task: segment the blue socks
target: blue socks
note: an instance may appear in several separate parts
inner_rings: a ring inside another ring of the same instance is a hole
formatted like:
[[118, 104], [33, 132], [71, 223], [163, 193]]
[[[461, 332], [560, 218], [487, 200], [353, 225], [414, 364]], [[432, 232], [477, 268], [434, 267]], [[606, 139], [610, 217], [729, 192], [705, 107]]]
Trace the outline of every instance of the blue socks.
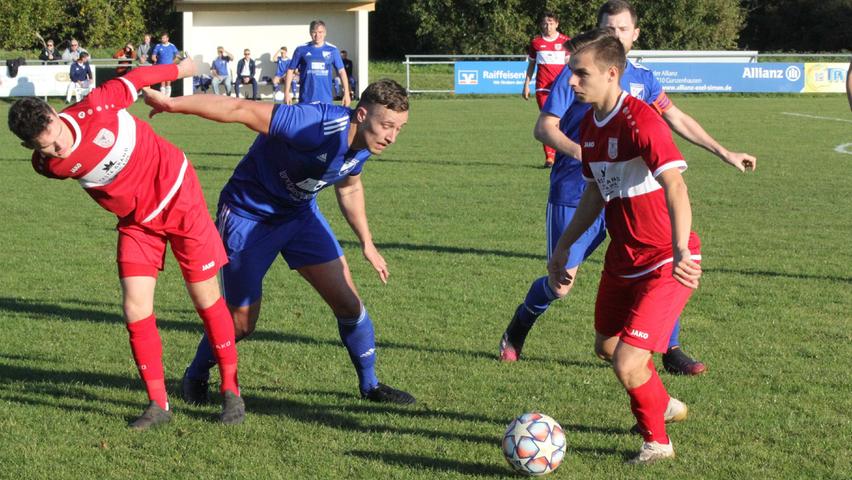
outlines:
[[190, 378], [198, 380], [208, 380], [210, 375], [209, 370], [217, 364], [216, 359], [209, 342], [206, 332], [202, 337], [197, 348], [196, 355], [187, 369], [186, 375]]
[[544, 276], [537, 279], [532, 283], [523, 303], [517, 312], [520, 323], [524, 326], [531, 327], [539, 316], [545, 312], [553, 301], [557, 298], [548, 283], [548, 277]]
[[669, 339], [668, 349], [672, 349], [674, 347], [679, 347], [680, 343], [679, 341], [680, 325], [680, 318], [678, 318], [671, 333], [670, 340]]
[[353, 318], [337, 318], [340, 337], [347, 350], [359, 380], [359, 388], [362, 394], [374, 389], [379, 383], [375, 372], [376, 352], [374, 328], [369, 315], [362, 304], [360, 316]]

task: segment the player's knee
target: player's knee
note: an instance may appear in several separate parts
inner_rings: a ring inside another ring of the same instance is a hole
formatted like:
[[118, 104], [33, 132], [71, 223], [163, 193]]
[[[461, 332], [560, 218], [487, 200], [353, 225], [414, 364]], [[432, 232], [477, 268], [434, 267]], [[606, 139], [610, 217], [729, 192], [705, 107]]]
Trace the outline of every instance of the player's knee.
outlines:
[[557, 288], [553, 288], [553, 285], [550, 286], [552, 291], [556, 297], [556, 299], [560, 299], [566, 296], [571, 290], [573, 286], [573, 282], [567, 285], [561, 285]]
[[132, 299], [125, 299], [123, 303], [123, 309], [124, 315], [127, 321], [130, 322], [141, 320], [153, 315], [153, 303], [146, 301], [139, 301]]
[[335, 315], [339, 319], [347, 319], [356, 318], [361, 315], [362, 307], [360, 300], [356, 298], [352, 301], [348, 301], [335, 306], [332, 309]]
[[247, 337], [255, 331], [257, 320], [257, 316], [248, 305], [247, 307], [240, 307], [232, 310], [232, 314], [234, 322], [234, 329], [235, 337], [238, 341], [243, 338]]

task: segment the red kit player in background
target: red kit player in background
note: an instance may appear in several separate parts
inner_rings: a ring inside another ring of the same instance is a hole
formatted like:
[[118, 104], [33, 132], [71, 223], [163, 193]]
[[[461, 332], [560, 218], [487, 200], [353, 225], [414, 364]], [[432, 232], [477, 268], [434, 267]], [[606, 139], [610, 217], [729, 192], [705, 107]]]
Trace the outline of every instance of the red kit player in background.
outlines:
[[[539, 18], [538, 24], [542, 33], [532, 39], [528, 48], [528, 66], [525, 78], [522, 95], [525, 100], [529, 100], [530, 92], [530, 82], [537, 65], [535, 96], [539, 109], [543, 107], [549, 95], [552, 83], [560, 73], [566, 64], [567, 54], [564, 43], [571, 38], [557, 31], [559, 24], [558, 19], [553, 12], [546, 11]], [[543, 145], [545, 156], [545, 167], [553, 166], [555, 158], [555, 150], [547, 145]]]
[[241, 423], [244, 417], [244, 405], [239, 393], [233, 320], [221, 296], [216, 275], [227, 260], [219, 234], [209, 214], [197, 176], [182, 151], [157, 135], [148, 124], [130, 115], [125, 109], [136, 101], [138, 90], [150, 85], [192, 76], [196, 68], [190, 59], [180, 63], [134, 69], [125, 76], [113, 79], [96, 88], [82, 101], [58, 113], [46, 103], [36, 98], [22, 98], [11, 107], [8, 120], [10, 130], [22, 140], [22, 145], [33, 150], [32, 163], [36, 172], [49, 178], [76, 180], [97, 203], [118, 217], [118, 270], [123, 296], [123, 308], [133, 356], [151, 402], [141, 416], [129, 425], [141, 430], [170, 421], [171, 415], [165, 387], [161, 340], [156, 326], [153, 305], [157, 274], [163, 268], [166, 244], [169, 243], [182, 271], [189, 294], [213, 344], [222, 377], [223, 410], [219, 420], [227, 424]]
[[572, 40], [571, 75], [569, 83], [579, 101], [593, 106], [581, 120], [579, 142], [582, 149], [582, 173], [587, 185], [571, 222], [560, 238], [548, 264], [551, 284], [568, 285], [574, 280], [565, 267], [569, 249], [592, 224], [605, 207], [606, 227], [611, 239], [606, 255], [595, 308], [595, 351], [599, 357], [611, 360], [614, 372], [629, 395], [631, 408], [644, 439], [640, 453], [629, 463], [644, 464], [675, 456], [664, 423], [685, 419], [687, 412], [685, 404], [669, 396], [655, 369], [652, 354], [666, 351], [672, 327], [698, 284], [701, 275], [699, 238], [691, 229], [692, 213], [682, 173], [688, 167], [674, 143], [668, 126], [658, 113], [644, 102], [622, 91], [619, 83], [626, 64], [626, 53], [614, 30], [608, 28], [584, 33]]

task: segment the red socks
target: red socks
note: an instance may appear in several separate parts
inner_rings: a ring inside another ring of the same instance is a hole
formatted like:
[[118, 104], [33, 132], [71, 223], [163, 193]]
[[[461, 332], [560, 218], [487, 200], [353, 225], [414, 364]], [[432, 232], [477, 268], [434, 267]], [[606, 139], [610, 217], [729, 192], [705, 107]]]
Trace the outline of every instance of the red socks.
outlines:
[[231, 391], [237, 395], [240, 394], [238, 385], [237, 370], [238, 356], [236, 346], [233, 319], [223, 298], [220, 297], [218, 301], [211, 306], [203, 310], [199, 309], [197, 311], [203, 322], [206, 333], [219, 367], [221, 379], [221, 392]]
[[653, 365], [653, 360], [648, 364], [652, 377], [645, 383], [637, 388], [626, 390], [630, 398], [631, 409], [636, 419], [645, 441], [650, 442], [654, 441], [664, 444], [669, 444], [669, 439], [666, 433], [664, 416], [669, 400], [669, 396]]
[[129, 334], [129, 340], [133, 356], [147, 392], [149, 400], [154, 401], [164, 410], [168, 410], [168, 403], [164, 379], [164, 371], [162, 361], [162, 344], [157, 329], [154, 314], [142, 320], [125, 324]]

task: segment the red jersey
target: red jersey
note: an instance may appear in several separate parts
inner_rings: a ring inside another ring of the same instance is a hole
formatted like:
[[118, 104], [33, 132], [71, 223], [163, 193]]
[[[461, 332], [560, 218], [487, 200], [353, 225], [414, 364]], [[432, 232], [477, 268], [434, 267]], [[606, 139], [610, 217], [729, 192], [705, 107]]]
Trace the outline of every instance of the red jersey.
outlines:
[[[596, 182], [606, 203], [605, 212], [606, 224], [611, 240], [605, 259], [605, 270], [615, 275], [630, 278], [641, 276], [673, 260], [672, 228], [664, 191], [655, 178], [670, 168], [686, 169], [687, 165], [672, 139], [671, 132], [661, 116], [643, 101], [622, 92], [616, 107], [602, 122], [595, 119], [593, 110], [588, 111], [580, 124], [580, 143], [582, 147], [582, 170], [585, 181]], [[694, 232], [690, 232], [689, 247], [694, 259], [700, 259], [700, 240]]]
[[32, 158], [34, 170], [45, 176], [58, 179], [75, 178], [91, 197], [104, 208], [121, 218], [129, 216], [138, 223], [147, 223], [156, 217], [168, 204], [180, 188], [189, 163], [180, 149], [158, 136], [149, 125], [128, 113], [126, 108], [136, 100], [138, 89], [155, 83], [177, 80], [177, 65], [165, 65], [133, 69], [128, 75], [110, 80], [94, 90], [82, 101], [63, 110], [59, 117], [72, 132], [74, 139], [68, 158], [47, 158], [35, 151]]
[[563, 44], [571, 38], [561, 33], [557, 33], [555, 40], [547, 40], [539, 35], [531, 40], [528, 50], [529, 60], [535, 61], [538, 69], [536, 76], [536, 92], [544, 91], [549, 93], [551, 84], [563, 69], [569, 55]]

